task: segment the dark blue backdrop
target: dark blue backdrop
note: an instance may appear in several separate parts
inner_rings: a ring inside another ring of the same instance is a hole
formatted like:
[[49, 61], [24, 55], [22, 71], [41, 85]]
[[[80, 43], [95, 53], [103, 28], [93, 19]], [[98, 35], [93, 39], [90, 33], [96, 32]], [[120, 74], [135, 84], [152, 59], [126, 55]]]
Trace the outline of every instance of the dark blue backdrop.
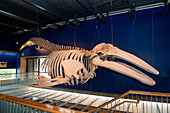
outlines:
[[[169, 50], [170, 46], [169, 41], [170, 43], [170, 32], [169, 28], [170, 24], [170, 15], [162, 15], [169, 12], [167, 7], [158, 8], [154, 9], [136, 12], [136, 21], [130, 21], [128, 14], [123, 14], [110, 17], [106, 17], [106, 24], [103, 24], [98, 21], [94, 20], [90, 20], [82, 22], [82, 27], [76, 31], [65, 26], [61, 27], [64, 29], [62, 31], [58, 31], [50, 29], [47, 29], [45, 34], [40, 36], [52, 42], [57, 44], [70, 45], [74, 45], [74, 42], [76, 42], [76, 46], [91, 50], [94, 46], [102, 42], [108, 43], [112, 43], [111, 30], [111, 17], [113, 22], [112, 27], [113, 25], [113, 45], [116, 46], [141, 58], [156, 68], [160, 73], [158, 76], [150, 74], [151, 73], [146, 73], [155, 80], [157, 84], [152, 87], [145, 85], [135, 80], [125, 76], [109, 70], [102, 68], [96, 69], [97, 76], [96, 78], [89, 80], [86, 84], [82, 85], [74, 86], [70, 86], [60, 85], [55, 87], [60, 87], [76, 89], [92, 91], [104, 92], [109, 93], [123, 93], [129, 90], [140, 90], [149, 91], [166, 92], [170, 92], [170, 81], [169, 83], [170, 77], [170, 54]], [[25, 48], [21, 53], [24, 52], [26, 56], [33, 56], [46, 55], [50, 53], [38, 50], [36, 51], [34, 47]], [[98, 27], [98, 32], [96, 29], [96, 24]]]
[[[0, 52], [0, 62], [7, 62], [7, 66], [8, 70], [10, 68], [16, 68], [17, 66], [17, 54], [15, 53], [8, 53]], [[2, 67], [2, 69], [3, 69], [3, 68]]]

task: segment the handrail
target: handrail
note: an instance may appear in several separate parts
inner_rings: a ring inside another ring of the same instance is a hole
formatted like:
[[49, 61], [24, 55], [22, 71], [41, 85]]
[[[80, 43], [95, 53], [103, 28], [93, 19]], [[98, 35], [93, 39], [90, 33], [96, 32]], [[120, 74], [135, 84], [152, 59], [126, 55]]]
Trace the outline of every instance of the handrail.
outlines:
[[169, 97], [170, 97], [170, 93], [163, 93], [155, 92], [141, 91], [130, 90], [130, 94], [136, 94], [145, 95], [156, 96]]
[[15, 97], [3, 94], [0, 94], [0, 99], [8, 101], [22, 105], [33, 108], [48, 112], [55, 113], [67, 113], [65, 112], [72, 113], [84, 113], [86, 112], [77, 111], [64, 108], [58, 107], [59, 106], [54, 106], [50, 105], [37, 102], [33, 101], [27, 100], [20, 98]]
[[99, 109], [113, 102], [114, 101], [115, 101], [129, 94], [130, 91], [128, 91], [123, 94], [105, 103], [101, 105], [96, 108], [91, 110], [89, 113], [91, 113], [97, 110], [98, 109]]
[[96, 108], [91, 110], [89, 113], [91, 113], [109, 104], [127, 95], [132, 94], [148, 95], [153, 96], [159, 96], [166, 97], [170, 97], [170, 93], [164, 93], [154, 92], [140, 91], [130, 90], [117, 97], [101, 105]]
[[114, 108], [116, 108], [116, 107], [121, 105], [125, 103], [134, 103], [139, 104], [139, 99], [136, 101], [124, 101], [108, 109], [102, 112], [103, 113], [107, 112]]

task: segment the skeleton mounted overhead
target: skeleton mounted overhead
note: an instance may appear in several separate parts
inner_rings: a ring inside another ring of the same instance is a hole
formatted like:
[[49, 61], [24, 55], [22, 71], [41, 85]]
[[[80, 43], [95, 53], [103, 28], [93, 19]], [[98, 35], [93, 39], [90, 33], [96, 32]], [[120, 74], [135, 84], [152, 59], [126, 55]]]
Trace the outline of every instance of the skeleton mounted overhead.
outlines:
[[[51, 78], [52, 79], [42, 76], [38, 76], [38, 78], [36, 79], [28, 79], [31, 80], [35, 80], [38, 82], [26, 82], [24, 83], [34, 84], [33, 86], [37, 87], [41, 87], [52, 86], [60, 84], [66, 84], [72, 85], [81, 83], [82, 84], [86, 83], [89, 79], [91, 79], [96, 76], [95, 70], [96, 70], [98, 66], [104, 67], [109, 69], [115, 71], [133, 78], [143, 83], [151, 86], [155, 85], [155, 81], [140, 71], [131, 66], [124, 62], [128, 62], [149, 72], [158, 75], [159, 73], [158, 71], [148, 64], [139, 58], [116, 47], [115, 47], [111, 44], [102, 43], [95, 46], [91, 51], [85, 50], [81, 48], [68, 46], [56, 45], [52, 43], [47, 40], [40, 38], [32, 38], [24, 44], [21, 48], [20, 50], [27, 46], [38, 45], [50, 51], [52, 51], [51, 52], [42, 64], [43, 70], [44, 68]], [[49, 81], [54, 81], [52, 82], [47, 82]]]

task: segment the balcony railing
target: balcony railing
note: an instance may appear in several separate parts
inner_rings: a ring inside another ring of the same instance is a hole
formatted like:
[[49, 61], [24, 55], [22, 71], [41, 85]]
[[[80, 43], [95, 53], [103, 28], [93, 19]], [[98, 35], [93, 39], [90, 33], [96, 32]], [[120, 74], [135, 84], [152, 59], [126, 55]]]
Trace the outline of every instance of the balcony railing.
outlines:
[[116, 112], [121, 113], [119, 112], [123, 113], [125, 112], [130, 113], [128, 112], [137, 113], [170, 113], [170, 102], [169, 104], [170, 98], [170, 93], [161, 93], [155, 92], [139, 91], [135, 91], [131, 90], [127, 92], [105, 103], [96, 108], [91, 110], [90, 113], [94, 112], [97, 113], [105, 113], [109, 112], [118, 113]]
[[[90, 103], [89, 106], [86, 106], [89, 108], [87, 112], [91, 113], [94, 112], [104, 113], [108, 112], [110, 113], [123, 112], [144, 113], [170, 113], [170, 93], [161, 93], [155, 92], [139, 91], [135, 91], [131, 90], [105, 103], [100, 105], [97, 107], [92, 107], [91, 104], [93, 104], [93, 102]], [[55, 107], [57, 106], [46, 105], [37, 102], [37, 105], [41, 105], [42, 104], [42, 109], [32, 107], [28, 105], [33, 102], [28, 100], [23, 99], [24, 104], [19, 102], [18, 104], [17, 101], [10, 102], [14, 97], [10, 96], [10, 99], [8, 96], [1, 94], [0, 97], [0, 107], [4, 109], [9, 110], [8, 108], [14, 107], [15, 109], [20, 110], [24, 109], [24, 111], [28, 111], [32, 109], [32, 110], [36, 111], [46, 109], [50, 109]], [[3, 86], [7, 86], [7, 84], [13, 84], [12, 86], [14, 86], [16, 84], [17, 87], [21, 87], [20, 82], [21, 81], [31, 78], [33, 78], [36, 76], [32, 76], [36, 73], [20, 73], [16, 75], [19, 76], [16, 81], [15, 79], [13, 82], [13, 83], [11, 81], [5, 82], [6, 81], [1, 81], [1, 89], [3, 89], [2, 85]], [[62, 104], [53, 110], [61, 111], [59, 110], [60, 106], [64, 106]], [[73, 105], [72, 104], [73, 107], [78, 105], [75, 102], [75, 105]], [[1, 113], [9, 113], [5, 111]], [[84, 105], [83, 108], [87, 108]], [[6, 89], [8, 89], [12, 87], [10, 86], [10, 87]], [[29, 85], [27, 84], [22, 84], [25, 85]], [[69, 109], [64, 109], [64, 108], [62, 109], [67, 110]], [[50, 108], [48, 107], [46, 106], [50, 106]], [[67, 103], [66, 101], [64, 104]], [[80, 104], [81, 100], [80, 102], [78, 104]], [[19, 100], [21, 99], [16, 99]], [[45, 111], [48, 112], [50, 111]]]
[[72, 110], [64, 108], [63, 108], [56, 106], [49, 105], [41, 103], [28, 100], [27, 100], [20, 98], [15, 97], [3, 94], [0, 94], [0, 113], [50, 113], [48, 112], [53, 113], [83, 113], [83, 112]]

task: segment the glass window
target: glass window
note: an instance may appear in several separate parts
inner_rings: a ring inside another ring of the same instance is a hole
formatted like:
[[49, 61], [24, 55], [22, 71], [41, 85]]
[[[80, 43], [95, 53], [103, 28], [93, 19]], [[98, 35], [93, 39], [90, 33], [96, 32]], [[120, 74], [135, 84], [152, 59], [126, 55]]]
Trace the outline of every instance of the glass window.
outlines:
[[38, 72], [38, 68], [39, 70], [38, 65], [38, 60], [40, 59], [36, 58], [28, 58], [27, 61], [27, 65], [28, 63], [27, 68], [27, 72]]
[[[40, 58], [40, 75], [43, 76], [48, 77], [46, 78], [50, 78], [52, 77], [48, 76], [48, 73], [43, 73], [45, 72], [45, 68], [44, 70], [42, 65], [43, 61], [47, 58]], [[48, 72], [48, 68], [47, 66], [46, 72]]]
[[[45, 68], [44, 70], [42, 64], [43, 62], [43, 61], [47, 58], [40, 58], [40, 72], [45, 72]], [[47, 71], [47, 70], [46, 69], [46, 71]]]
[[[3, 79], [16, 79], [16, 74], [11, 74], [11, 73], [16, 73], [16, 69], [0, 69], [0, 73], [1, 75], [0, 75], [0, 80], [3, 80]], [[9, 73], [9, 74], [8, 73]], [[3, 75], [4, 74], [4, 75]], [[8, 75], [7, 75], [8, 74]]]
[[33, 72], [33, 59], [28, 59], [28, 72]]
[[38, 59], [36, 59], [38, 58], [34, 59], [34, 72], [37, 71], [38, 73]]
[[41, 76], [44, 76], [50, 78], [50, 77], [47, 72], [48, 72], [48, 65], [47, 67], [43, 67], [42, 64], [46, 58], [47, 57], [41, 57], [37, 58], [28, 58], [27, 62], [28, 64], [27, 63], [27, 68], [28, 72], [34, 72], [34, 75], [36, 71], [37, 73], [38, 74]]

